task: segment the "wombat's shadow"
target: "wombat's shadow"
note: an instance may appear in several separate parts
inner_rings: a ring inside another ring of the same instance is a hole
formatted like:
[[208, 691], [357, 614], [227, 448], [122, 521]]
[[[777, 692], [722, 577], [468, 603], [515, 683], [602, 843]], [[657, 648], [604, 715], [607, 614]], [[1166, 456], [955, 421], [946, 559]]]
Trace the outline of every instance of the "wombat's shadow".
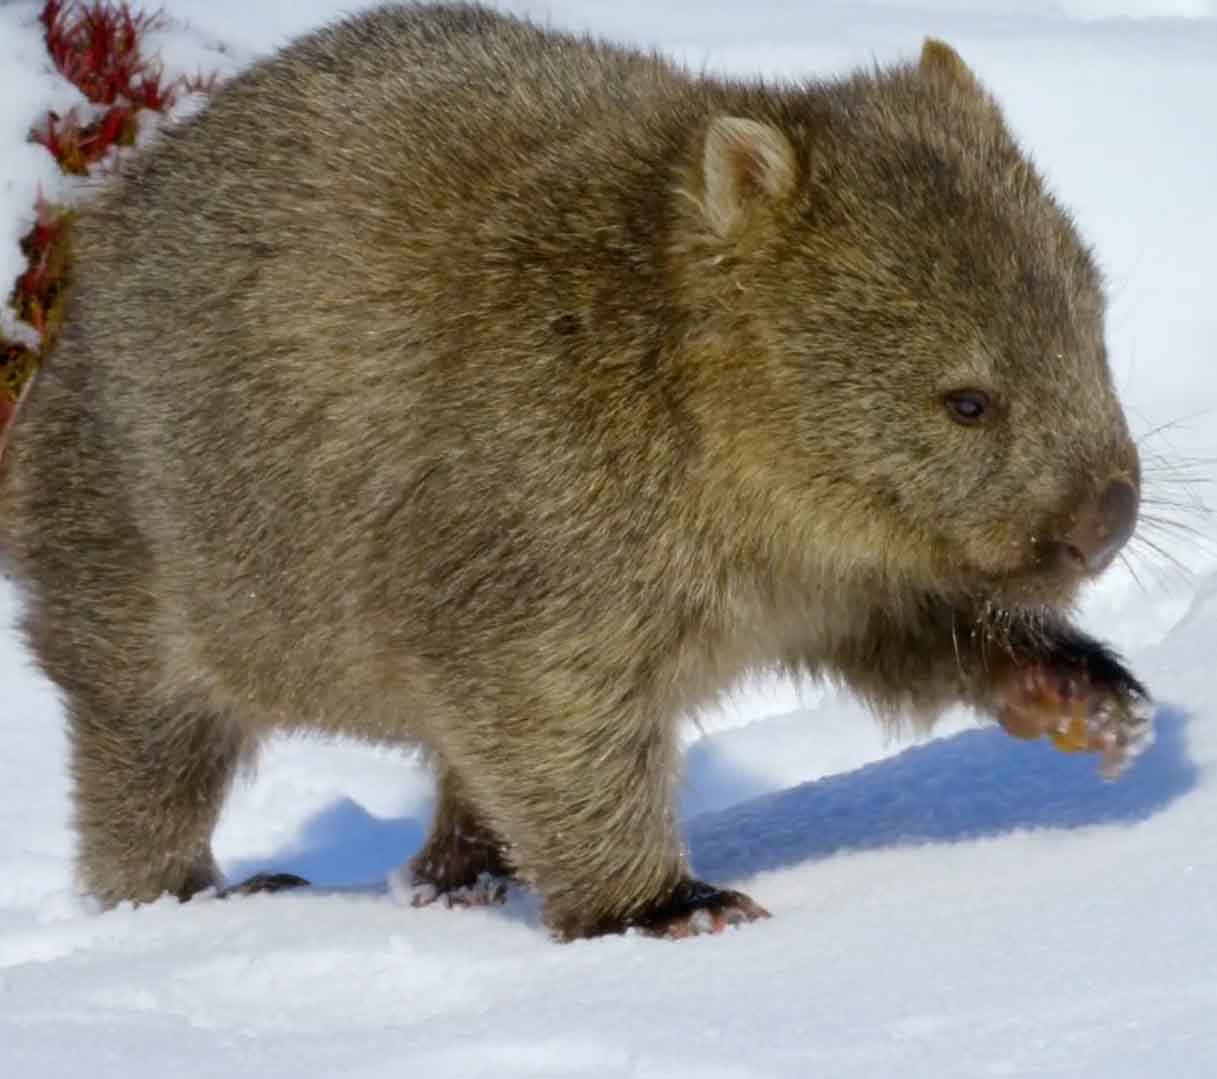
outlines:
[[966, 840], [1034, 828], [1071, 829], [1088, 826], [1129, 824], [1149, 817], [1194, 788], [1198, 773], [1186, 752], [1186, 714], [1168, 706], [1157, 710], [1154, 744], [1117, 783], [1101, 779], [1094, 754], [1065, 754], [1046, 742], [1017, 742], [996, 727], [974, 730], [912, 748], [849, 773], [830, 776], [700, 816], [688, 824], [688, 836], [696, 871], [711, 880], [730, 880], [851, 851]]
[[[995, 728], [973, 730], [909, 749], [892, 758], [785, 790], [749, 798], [724, 810], [703, 814], [686, 823], [695, 870], [707, 879], [724, 882], [845, 852], [990, 837], [1025, 828], [1073, 829], [1086, 826], [1128, 824], [1150, 817], [1194, 787], [1198, 772], [1186, 754], [1186, 713], [1164, 706], [1157, 712], [1155, 745], [1115, 784], [1101, 780], [1093, 754], [1062, 754], [1045, 742], [1020, 743]], [[426, 815], [392, 820], [374, 818], [354, 801], [343, 798], [312, 818], [291, 845], [266, 858], [230, 866], [230, 880], [268, 869], [295, 872], [326, 888], [384, 891], [384, 878], [420, 847], [426, 836]], [[688, 755], [688, 782], [748, 796], [763, 784], [732, 767], [709, 740], [698, 744]]]

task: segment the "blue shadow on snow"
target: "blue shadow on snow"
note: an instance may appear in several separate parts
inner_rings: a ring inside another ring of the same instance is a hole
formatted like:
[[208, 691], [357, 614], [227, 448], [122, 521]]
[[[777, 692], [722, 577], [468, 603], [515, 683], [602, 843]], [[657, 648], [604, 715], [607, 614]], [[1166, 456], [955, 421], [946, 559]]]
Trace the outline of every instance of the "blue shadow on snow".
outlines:
[[[751, 798], [757, 782], [715, 755], [712, 742], [699, 744], [691, 764], [704, 782], [711, 782], [750, 800], [692, 818], [686, 828], [696, 871], [711, 880], [729, 880], [824, 858], [842, 852], [965, 840], [1032, 828], [1067, 829], [1103, 824], [1122, 825], [1146, 819], [1193, 788], [1198, 773], [1185, 752], [1185, 714], [1166, 705], [1157, 711], [1155, 744], [1118, 783], [1102, 781], [1093, 754], [1063, 755], [1045, 742], [1021, 744], [994, 727], [966, 732], [920, 746], [856, 770]], [[313, 817], [290, 845], [268, 857], [229, 866], [229, 879], [239, 880], [264, 869], [298, 873], [320, 886], [382, 890], [385, 876], [420, 848], [426, 836], [425, 818], [377, 819], [351, 799], [341, 799]]]
[[426, 821], [414, 818], [386, 819], [373, 816], [353, 800], [343, 797], [312, 817], [288, 846], [264, 858], [246, 860], [227, 867], [226, 875], [230, 881], [240, 881], [260, 871], [284, 871], [297, 874], [320, 886], [343, 886], [370, 884], [375, 888], [382, 888], [386, 875], [421, 847], [426, 835]]
[[1156, 742], [1118, 782], [1101, 779], [1094, 754], [1062, 754], [1047, 742], [1019, 743], [995, 727], [969, 731], [917, 747], [849, 773], [827, 777], [695, 818], [687, 828], [695, 870], [711, 880], [727, 880], [825, 858], [843, 852], [991, 837], [1019, 829], [1071, 829], [1085, 826], [1130, 824], [1149, 817], [1194, 788], [1198, 772], [1186, 754], [1185, 713], [1164, 705], [1156, 712]]

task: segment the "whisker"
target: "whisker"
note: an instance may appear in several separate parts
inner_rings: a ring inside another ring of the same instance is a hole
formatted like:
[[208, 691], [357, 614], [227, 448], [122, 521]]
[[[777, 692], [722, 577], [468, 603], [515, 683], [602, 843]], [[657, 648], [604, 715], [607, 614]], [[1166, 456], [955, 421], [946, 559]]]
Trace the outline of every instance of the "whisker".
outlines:
[[1196, 419], [1208, 416], [1215, 412], [1211, 407], [1190, 414], [1184, 415], [1163, 423], [1139, 435], [1135, 439], [1138, 447], [1145, 441], [1171, 431]]
[[1144, 595], [1148, 596], [1149, 592], [1132, 563], [1131, 559], [1128, 558], [1125, 552], [1121, 552], [1119, 556], [1120, 561], [1132, 576], [1139, 589]]
[[1144, 513], [1139, 514], [1138, 524], [1155, 528], [1196, 539], [1207, 541], [1211, 541], [1215, 538], [1186, 521]]
[[1165, 476], [1181, 475], [1190, 478], [1209, 478], [1211, 470], [1217, 462], [1217, 457], [1202, 456], [1176, 453], [1166, 454], [1149, 453], [1144, 451], [1140, 454], [1141, 470], [1144, 475]]
[[1181, 575], [1184, 582], [1189, 584], [1194, 582], [1195, 576], [1194, 572], [1176, 556], [1171, 553], [1165, 548], [1146, 536], [1138, 534], [1132, 538], [1131, 543], [1143, 545], [1172, 567]]

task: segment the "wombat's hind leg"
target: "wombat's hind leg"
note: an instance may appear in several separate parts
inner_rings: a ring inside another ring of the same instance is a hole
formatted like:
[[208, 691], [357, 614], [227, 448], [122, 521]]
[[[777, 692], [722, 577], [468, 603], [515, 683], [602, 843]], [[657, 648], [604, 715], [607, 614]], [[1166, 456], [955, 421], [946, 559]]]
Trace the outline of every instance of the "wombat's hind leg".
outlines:
[[458, 781], [450, 771], [444, 771], [439, 777], [439, 794], [431, 833], [425, 846], [411, 861], [406, 873], [410, 886], [410, 902], [417, 907], [440, 901], [448, 907], [486, 905], [503, 902], [512, 871], [505, 858], [501, 840], [483, 820], [464, 794]]
[[149, 902], [168, 894], [184, 900], [205, 889], [220, 886], [221, 878], [211, 851], [211, 835], [237, 765], [247, 748], [247, 740], [234, 726], [206, 712], [134, 706], [123, 708], [97, 700], [76, 699], [68, 700], [72, 748], [75, 814], [79, 834], [78, 869], [82, 886], [109, 907], [121, 901]]

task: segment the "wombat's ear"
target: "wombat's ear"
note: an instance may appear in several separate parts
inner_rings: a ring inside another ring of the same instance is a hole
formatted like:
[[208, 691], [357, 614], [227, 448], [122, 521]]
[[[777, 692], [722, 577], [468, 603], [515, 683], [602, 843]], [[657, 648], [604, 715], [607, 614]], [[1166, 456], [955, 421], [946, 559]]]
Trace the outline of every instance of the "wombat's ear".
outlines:
[[706, 136], [703, 162], [704, 208], [712, 228], [719, 236], [725, 236], [748, 209], [781, 198], [793, 189], [796, 177], [795, 153], [787, 137], [777, 129], [766, 124], [734, 116], [719, 116], [712, 121]]
[[969, 92], [983, 94], [983, 90], [974, 74], [957, 52], [943, 41], [933, 38], [927, 38], [924, 42], [919, 64], [920, 71], [926, 75], [944, 77], [948, 78], [960, 88]]

